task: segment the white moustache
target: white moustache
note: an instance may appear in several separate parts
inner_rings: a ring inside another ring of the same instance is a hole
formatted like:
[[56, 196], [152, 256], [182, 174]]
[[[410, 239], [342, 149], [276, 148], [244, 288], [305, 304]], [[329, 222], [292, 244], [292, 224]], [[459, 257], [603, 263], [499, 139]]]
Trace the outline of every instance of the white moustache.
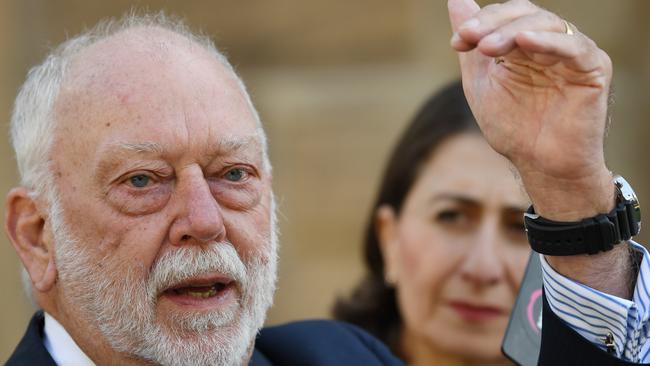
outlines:
[[247, 282], [247, 268], [230, 242], [216, 242], [203, 248], [199, 248], [195, 246], [185, 246], [168, 252], [159, 258], [154, 265], [149, 275], [148, 286], [150, 295], [156, 296], [166, 290], [199, 276], [211, 274], [218, 274], [235, 282], [237, 287], [242, 291], [248, 288]]

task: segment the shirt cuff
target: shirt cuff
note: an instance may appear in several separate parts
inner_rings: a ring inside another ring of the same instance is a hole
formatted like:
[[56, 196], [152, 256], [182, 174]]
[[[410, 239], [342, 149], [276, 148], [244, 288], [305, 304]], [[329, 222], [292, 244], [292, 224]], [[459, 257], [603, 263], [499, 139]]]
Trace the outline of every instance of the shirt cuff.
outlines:
[[[601, 292], [574, 281], [556, 272], [547, 262], [544, 256], [540, 254], [545, 295], [552, 311], [569, 326], [596, 346], [606, 351], [611, 351], [620, 358], [632, 362], [650, 362], [650, 342], [646, 342], [650, 334], [650, 329], [648, 320], [650, 308], [650, 288], [646, 285], [650, 283], [650, 265], [648, 261], [648, 251], [642, 246], [630, 239], [629, 244], [632, 249], [642, 254], [642, 258], [632, 300], [624, 299]], [[608, 338], [613, 339], [614, 349], [609, 349], [606, 345]]]

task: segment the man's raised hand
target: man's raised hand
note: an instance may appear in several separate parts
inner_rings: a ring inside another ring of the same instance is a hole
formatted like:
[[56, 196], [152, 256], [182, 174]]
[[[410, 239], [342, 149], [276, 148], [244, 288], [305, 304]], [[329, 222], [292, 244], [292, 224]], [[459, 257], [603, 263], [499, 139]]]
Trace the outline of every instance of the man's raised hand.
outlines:
[[[598, 212], [607, 212], [612, 204], [613, 191], [610, 174], [605, 165], [603, 149], [603, 138], [607, 119], [608, 95], [612, 73], [611, 60], [594, 42], [560, 17], [525, 0], [514, 0], [481, 8], [472, 0], [448, 0], [448, 6], [453, 32], [451, 46], [459, 53], [464, 89], [473, 112], [487, 140], [495, 150], [509, 158], [515, 165], [538, 212], [554, 218], [567, 220], [590, 216]], [[574, 195], [579, 192], [584, 193], [580, 198]], [[586, 187], [592, 188], [590, 192], [584, 192]], [[595, 196], [602, 202], [594, 201]]]

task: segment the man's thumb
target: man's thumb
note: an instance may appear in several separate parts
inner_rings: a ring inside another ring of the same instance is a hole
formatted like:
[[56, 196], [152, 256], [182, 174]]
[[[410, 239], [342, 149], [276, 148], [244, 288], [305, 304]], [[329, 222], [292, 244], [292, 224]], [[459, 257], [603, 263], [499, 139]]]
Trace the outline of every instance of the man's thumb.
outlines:
[[456, 32], [459, 26], [469, 19], [480, 10], [480, 6], [473, 0], [448, 0], [448, 5], [449, 17], [451, 24], [453, 32]]

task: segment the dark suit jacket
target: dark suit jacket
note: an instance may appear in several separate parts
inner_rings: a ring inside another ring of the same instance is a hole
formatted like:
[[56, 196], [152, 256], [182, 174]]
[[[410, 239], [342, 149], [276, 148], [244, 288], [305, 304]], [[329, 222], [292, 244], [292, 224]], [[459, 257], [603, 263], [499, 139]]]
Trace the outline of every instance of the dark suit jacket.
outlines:
[[[249, 366], [267, 366], [271, 365], [292, 366], [358, 365], [379, 366], [399, 366], [403, 365], [382, 343], [355, 326], [340, 322], [319, 320], [290, 323], [286, 325], [264, 328], [257, 337], [254, 352]], [[44, 317], [42, 312], [38, 312], [33, 317], [24, 336], [6, 365], [10, 366], [27, 365], [34, 366], [38, 365], [55, 366], [54, 362], [43, 344], [43, 337]]]
[[596, 365], [610, 366], [639, 365], [623, 361], [596, 347], [583, 337], [565, 324], [550, 308], [544, 296], [543, 301], [542, 330], [542, 340], [538, 365], [550, 366], [557, 365], [589, 366]]
[[[257, 339], [254, 353], [249, 366], [291, 365], [402, 365], [378, 340], [356, 327], [345, 323], [329, 321], [305, 321], [263, 329]], [[548, 366], [610, 365], [615, 366], [634, 365], [612, 356], [596, 347], [570, 328], [554, 314], [544, 298], [542, 337], [539, 365]], [[43, 314], [39, 312], [34, 315], [24, 336], [6, 365], [10, 366], [25, 365], [56, 365], [43, 345]]]

